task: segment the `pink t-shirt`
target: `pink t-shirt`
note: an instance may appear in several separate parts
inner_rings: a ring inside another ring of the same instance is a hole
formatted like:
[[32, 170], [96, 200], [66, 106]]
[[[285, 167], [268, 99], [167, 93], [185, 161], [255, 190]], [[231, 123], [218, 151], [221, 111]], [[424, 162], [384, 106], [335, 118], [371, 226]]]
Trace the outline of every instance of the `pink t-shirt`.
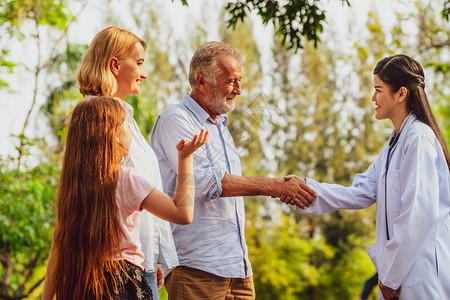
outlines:
[[116, 199], [119, 211], [120, 225], [120, 232], [122, 236], [121, 247], [121, 254], [123, 259], [144, 269], [142, 263], [144, 260], [144, 255], [142, 251], [139, 236], [139, 228], [138, 215], [142, 209], [141, 205], [146, 196], [155, 188], [150, 182], [135, 173], [134, 169], [126, 167], [122, 167], [119, 172], [118, 181], [116, 191]]

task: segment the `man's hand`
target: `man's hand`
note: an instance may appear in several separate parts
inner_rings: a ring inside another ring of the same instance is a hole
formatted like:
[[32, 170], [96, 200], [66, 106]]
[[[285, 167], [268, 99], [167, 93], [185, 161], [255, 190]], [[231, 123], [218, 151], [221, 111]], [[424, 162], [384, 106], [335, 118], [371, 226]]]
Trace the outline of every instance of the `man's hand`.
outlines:
[[313, 203], [314, 198], [317, 197], [317, 193], [309, 187], [306, 184], [305, 180], [295, 175], [288, 175], [283, 178], [283, 182], [280, 183], [281, 194], [276, 196], [280, 197], [280, 201], [281, 201], [287, 204], [299, 206], [302, 210], [308, 207]]
[[155, 272], [155, 276], [158, 290], [159, 292], [162, 288], [164, 284], [164, 272], [159, 264], [157, 264], [156, 270]]
[[392, 298], [397, 299], [399, 298], [393, 298], [397, 295], [398, 291], [399, 290], [395, 290], [384, 285], [383, 285], [381, 281], [379, 281], [379, 284], [378, 284], [384, 298], [385, 299], [387, 300], [394, 299]]

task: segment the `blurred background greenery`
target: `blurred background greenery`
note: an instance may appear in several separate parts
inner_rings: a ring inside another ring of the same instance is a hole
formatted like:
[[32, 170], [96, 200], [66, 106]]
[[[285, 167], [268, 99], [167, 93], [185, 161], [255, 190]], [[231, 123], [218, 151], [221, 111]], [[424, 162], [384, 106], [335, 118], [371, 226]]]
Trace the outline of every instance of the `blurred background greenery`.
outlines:
[[[188, 89], [187, 74], [190, 58], [200, 43], [216, 38], [235, 47], [243, 54], [242, 92], [235, 110], [230, 115], [229, 127], [241, 156], [244, 176], [282, 176], [286, 174], [296, 174], [322, 181], [349, 185], [356, 173], [364, 171], [374, 159], [391, 131], [389, 123], [374, 121], [371, 99], [373, 66], [383, 57], [399, 53], [409, 54], [426, 67], [427, 93], [447, 142], [450, 143], [449, 38], [450, 28], [448, 20], [449, 1], [395, 0], [398, 10], [389, 11], [389, 23], [379, 3], [367, 1], [363, 25], [357, 24], [352, 1], [333, 0], [316, 2], [323, 12], [316, 15], [317, 35], [300, 34], [299, 40], [282, 34], [280, 23], [251, 8], [250, 1], [200, 1], [137, 0], [121, 2], [104, 0], [95, 2], [98, 10], [93, 11], [87, 0], [0, 0], [0, 91], [9, 101], [27, 90], [30, 99], [21, 128], [5, 140], [10, 150], [0, 157], [0, 299], [35, 299], [41, 296], [48, 254], [53, 234], [55, 199], [66, 133], [65, 123], [73, 108], [82, 98], [77, 89], [76, 74], [88, 44], [73, 42], [71, 28], [78, 28], [80, 17], [90, 15], [98, 31], [109, 25], [115, 25], [132, 31], [148, 42], [146, 68], [149, 78], [143, 82], [141, 95], [127, 98], [135, 110], [135, 119], [148, 139], [156, 117], [167, 105], [180, 101]], [[359, 211], [340, 211], [320, 216], [304, 216], [272, 199], [261, 197], [246, 198], [246, 235], [258, 299], [357, 299], [363, 284], [375, 271], [364, 249], [374, 241], [375, 207]], [[184, 27], [185, 33], [177, 36], [167, 19], [174, 9], [189, 11], [187, 4], [200, 6], [200, 12], [188, 16], [188, 20], [175, 26]], [[21, 46], [33, 59], [26, 63], [14, 53]], [[26, 73], [29, 80], [18, 85], [13, 82], [16, 73]], [[248, 17], [233, 9], [238, 3], [246, 3]], [[344, 14], [330, 19], [338, 1]], [[284, 1], [293, 4], [291, 11], [306, 1]], [[346, 26], [337, 26], [336, 19], [345, 18]], [[127, 17], [119, 11], [127, 7]], [[257, 29], [267, 24], [262, 34]], [[374, 292], [369, 299], [377, 299]]]

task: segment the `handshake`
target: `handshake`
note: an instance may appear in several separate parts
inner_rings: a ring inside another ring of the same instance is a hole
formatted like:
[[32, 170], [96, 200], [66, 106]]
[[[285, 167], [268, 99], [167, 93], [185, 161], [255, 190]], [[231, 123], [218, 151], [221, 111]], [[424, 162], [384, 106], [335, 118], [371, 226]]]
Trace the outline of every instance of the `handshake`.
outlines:
[[305, 179], [295, 175], [288, 175], [283, 178], [278, 187], [274, 189], [272, 194], [270, 196], [273, 198], [280, 198], [280, 201], [286, 204], [291, 205], [295, 205], [301, 208], [301, 209], [305, 209], [311, 205], [317, 196], [316, 192], [306, 185]]

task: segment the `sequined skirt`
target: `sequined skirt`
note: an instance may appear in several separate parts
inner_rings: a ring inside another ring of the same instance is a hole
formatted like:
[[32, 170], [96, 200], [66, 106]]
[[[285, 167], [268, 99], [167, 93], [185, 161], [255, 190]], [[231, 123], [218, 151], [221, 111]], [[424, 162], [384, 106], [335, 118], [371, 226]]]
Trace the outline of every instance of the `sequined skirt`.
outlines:
[[[137, 266], [126, 261], [122, 261], [124, 262], [124, 267], [128, 275], [128, 276], [122, 271], [112, 274], [106, 271], [105, 276], [107, 283], [107, 287], [114, 300], [147, 300], [152, 299], [152, 292], [150, 287], [144, 277], [142, 269]], [[120, 284], [119, 275], [122, 279], [122, 284]], [[104, 297], [105, 300], [108, 299]]]

